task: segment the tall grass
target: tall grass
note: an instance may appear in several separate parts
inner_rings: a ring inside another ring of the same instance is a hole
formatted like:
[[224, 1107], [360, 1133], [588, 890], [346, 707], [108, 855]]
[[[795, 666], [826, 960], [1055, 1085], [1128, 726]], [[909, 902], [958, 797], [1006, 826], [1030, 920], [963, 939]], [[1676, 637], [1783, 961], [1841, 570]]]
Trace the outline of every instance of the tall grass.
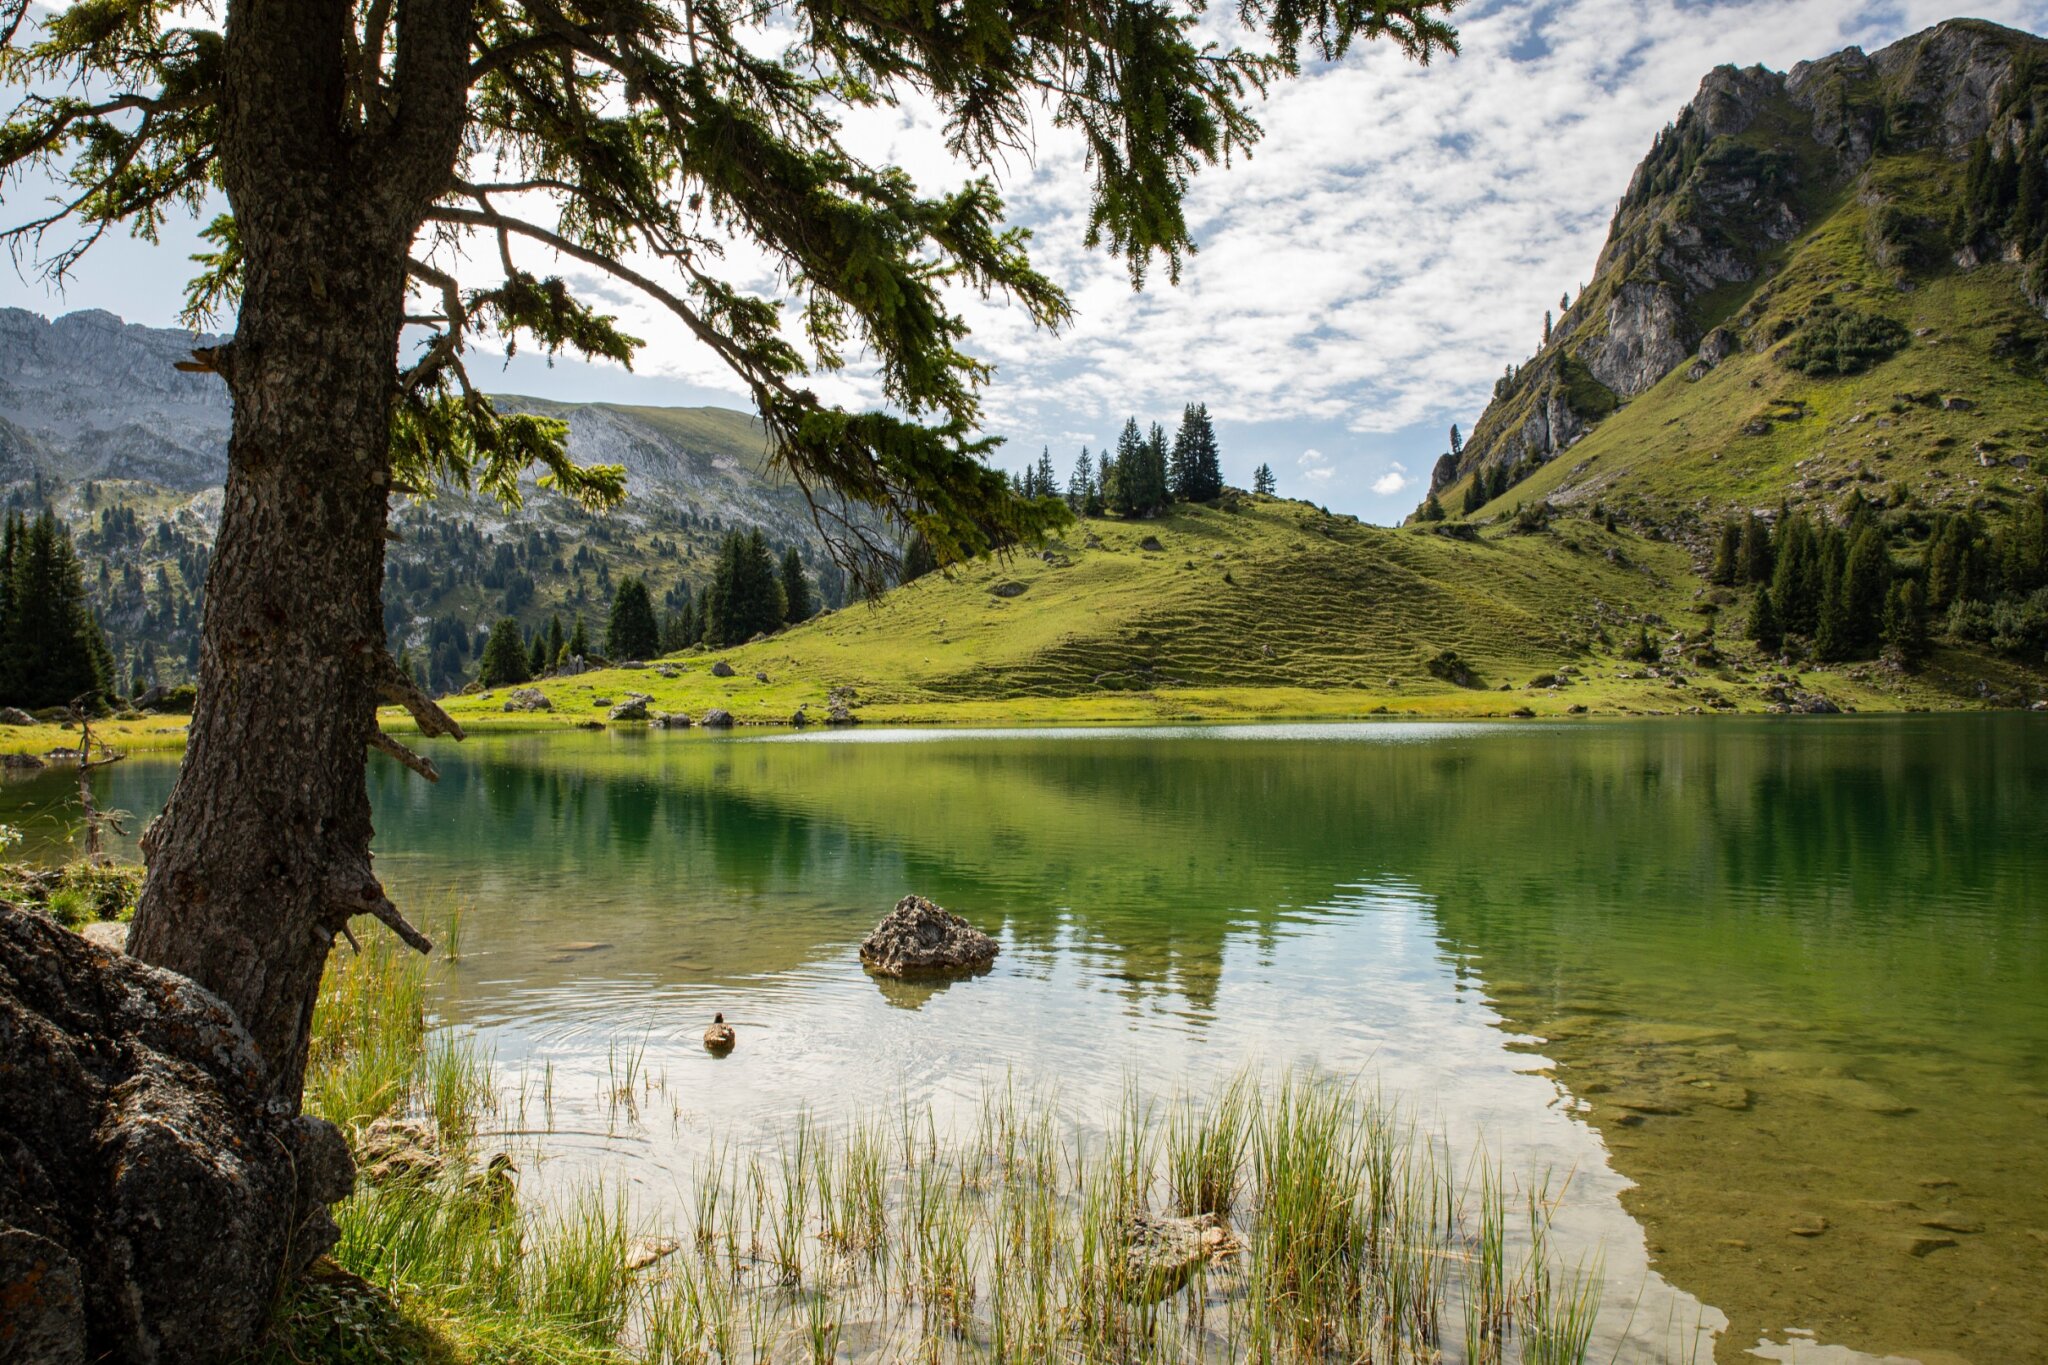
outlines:
[[[421, 961], [380, 939], [336, 958], [318, 1004], [307, 1103], [357, 1134], [385, 1115], [413, 1120], [439, 1138], [440, 1171], [364, 1183], [338, 1211], [340, 1265], [397, 1301], [411, 1322], [456, 1343], [450, 1359], [678, 1363], [858, 1359], [1038, 1361], [1467, 1361], [1559, 1365], [1584, 1360], [1599, 1300], [1597, 1263], [1564, 1264], [1550, 1244], [1551, 1191], [1541, 1184], [1515, 1197], [1494, 1161], [1477, 1156], [1460, 1179], [1444, 1149], [1378, 1096], [1313, 1075], [1240, 1076], [1214, 1093], [1155, 1105], [1130, 1086], [1106, 1128], [1064, 1118], [1050, 1098], [993, 1089], [965, 1133], [942, 1132], [929, 1112], [909, 1106], [830, 1128], [803, 1112], [780, 1139], [750, 1151], [715, 1147], [686, 1188], [676, 1253], [635, 1262], [629, 1214], [618, 1189], [584, 1189], [543, 1209], [521, 1208], [506, 1163], [477, 1144], [498, 1087], [475, 1040], [431, 1026]], [[607, 1089], [622, 1108], [645, 1083], [640, 1048], [613, 1050]]]

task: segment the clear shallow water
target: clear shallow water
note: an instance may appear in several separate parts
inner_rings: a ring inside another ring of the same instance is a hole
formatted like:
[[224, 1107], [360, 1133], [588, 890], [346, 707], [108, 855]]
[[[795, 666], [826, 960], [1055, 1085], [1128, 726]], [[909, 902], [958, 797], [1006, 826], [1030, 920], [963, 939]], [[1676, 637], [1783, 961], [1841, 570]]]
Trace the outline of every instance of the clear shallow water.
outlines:
[[[630, 733], [489, 738], [434, 750], [445, 779], [433, 788], [379, 760], [373, 772], [383, 876], [417, 902], [457, 895], [471, 906], [439, 1007], [485, 1040], [533, 1108], [548, 1076], [557, 1126], [541, 1181], [626, 1172], [643, 1207], [676, 1201], [710, 1142], [777, 1133], [803, 1108], [823, 1118], [907, 1102], [964, 1119], [987, 1086], [1052, 1089], [1074, 1114], [1108, 1115], [1127, 1083], [1161, 1095], [1210, 1085], [1244, 1066], [1312, 1065], [1382, 1085], [1463, 1153], [1482, 1143], [1514, 1171], [1571, 1175], [1562, 1231], [1604, 1258], [1609, 1302], [1602, 1333], [1630, 1358], [1681, 1349], [1696, 1328], [1717, 1333], [1713, 1354], [1841, 1358], [1833, 1348], [1934, 1360], [2038, 1359], [2048, 1343], [2048, 751], [2048, 727], [2025, 717], [1551, 725], [1396, 725], [710, 735]], [[915, 889], [997, 931], [1005, 949], [991, 975], [939, 989], [878, 984], [859, 971], [853, 946], [897, 897]], [[102, 773], [103, 800], [146, 816], [168, 791], [171, 765], [139, 757]], [[598, 1097], [619, 1054], [639, 1048], [659, 1089], [629, 1124]], [[61, 776], [4, 788], [14, 821], [63, 801]], [[742, 1024], [735, 1056], [713, 1062], [696, 1042], [713, 1009]]]

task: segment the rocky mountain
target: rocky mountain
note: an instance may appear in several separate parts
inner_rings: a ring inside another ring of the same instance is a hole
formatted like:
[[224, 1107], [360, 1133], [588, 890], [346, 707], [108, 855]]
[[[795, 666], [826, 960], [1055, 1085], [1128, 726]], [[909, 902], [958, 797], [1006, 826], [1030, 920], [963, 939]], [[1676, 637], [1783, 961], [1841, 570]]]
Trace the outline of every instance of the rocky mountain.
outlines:
[[[1951, 20], [1869, 55], [1855, 48], [1778, 73], [1761, 67], [1715, 69], [1638, 167], [1619, 203], [1591, 280], [1561, 313], [1538, 353], [1507, 371], [1462, 450], [1438, 460], [1430, 491], [1455, 516], [1478, 475], [1478, 502], [1638, 498], [1651, 515], [1698, 507], [1706, 489], [1767, 503], [1802, 491], [1800, 462], [1854, 465], [1826, 425], [1911, 391], [1919, 405], [2038, 406], [2043, 265], [2019, 226], [2023, 206], [2001, 221], [1967, 221], [1954, 210], [1991, 165], [2012, 165], [2014, 181], [2038, 183], [2048, 142], [2048, 42], [1980, 20]], [[1876, 341], [1894, 325], [1913, 334], [1855, 369], [1868, 383], [1815, 371], [1812, 343], [1824, 332]], [[1967, 439], [2011, 442], [2018, 432], [1938, 431], [1926, 422], [1925, 443], [1890, 438], [1886, 456], [1925, 456]], [[1702, 467], [1750, 455], [1743, 443], [1777, 435], [1770, 460], [1741, 459], [1755, 474], [1731, 488], [1728, 471]], [[1717, 402], [1687, 396], [1735, 357], [1772, 362], [1741, 365], [1742, 386], [1708, 385]], [[1655, 456], [1600, 462], [1600, 455], [1655, 446]], [[1973, 392], [1955, 391], [1965, 371]]]
[[[387, 554], [387, 621], [396, 647], [413, 651], [437, 686], [455, 684], [473, 660], [477, 628], [509, 613], [533, 628], [557, 614], [602, 625], [615, 579], [631, 573], [649, 581], [658, 607], [674, 610], [705, 581], [724, 532], [759, 527], [777, 551], [794, 546], [810, 566], [827, 603], [844, 600], [842, 575], [829, 561], [800, 491], [770, 472], [762, 428], [752, 415], [725, 409], [572, 404], [504, 395], [505, 409], [545, 413], [568, 423], [570, 453], [581, 462], [624, 465], [630, 494], [622, 508], [601, 518], [531, 486], [522, 508], [510, 512], [491, 500], [456, 494], [394, 506], [395, 540]], [[18, 309], [0, 310], [0, 497], [16, 508], [52, 507], [71, 525], [87, 569], [89, 589], [120, 657], [166, 681], [184, 677], [195, 654], [199, 602], [225, 475], [230, 403], [218, 378], [175, 370], [193, 348], [219, 338], [129, 323], [100, 310], [47, 318]]]

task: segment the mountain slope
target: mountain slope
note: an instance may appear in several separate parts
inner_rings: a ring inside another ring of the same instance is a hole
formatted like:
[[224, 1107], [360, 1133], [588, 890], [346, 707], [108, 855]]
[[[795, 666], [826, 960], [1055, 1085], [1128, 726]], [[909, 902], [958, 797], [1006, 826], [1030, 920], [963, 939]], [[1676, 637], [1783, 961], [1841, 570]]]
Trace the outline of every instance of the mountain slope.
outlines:
[[[701, 716], [719, 706], [744, 722], [784, 723], [799, 706], [822, 721], [833, 689], [852, 688], [860, 718], [872, 721], [1156, 720], [1298, 716], [1563, 714], [1575, 708], [1646, 713], [1759, 709], [1813, 691], [1849, 708], [1888, 709], [1959, 704], [1979, 676], [2033, 694], [2027, 675], [1969, 653], [1945, 649], [1918, 677], [1868, 669], [1792, 675], [1711, 632], [1720, 606], [1695, 585], [1684, 548], [1569, 516], [1529, 535], [1499, 527], [1476, 537], [1363, 525], [1301, 503], [1230, 493], [1219, 508], [1180, 506], [1158, 521], [1084, 520], [1037, 555], [963, 566], [731, 651], [689, 650], [657, 665], [539, 681], [552, 711], [506, 714], [504, 691], [453, 698], [449, 709], [475, 729], [600, 721], [629, 691], [651, 695], [653, 708]], [[1663, 656], [1655, 666], [1622, 655], [1646, 628]], [[1470, 671], [1463, 685], [1432, 670], [1430, 662], [1450, 649]]]
[[[2039, 454], [2048, 448], [2041, 371], [2048, 340], [2026, 264], [2000, 240], [1959, 241], [1950, 221], [1976, 144], [2025, 149], [2043, 101], [2048, 42], [1980, 21], [1954, 20], [1868, 56], [1854, 48], [1782, 75], [1759, 68], [1715, 70], [1638, 169], [1620, 205], [1593, 279], [1537, 354], [1502, 382], [1459, 457], [1439, 461], [1431, 491], [1454, 514], [1476, 473], [1511, 484], [1479, 512], [1490, 516], [1524, 502], [1593, 503], [1685, 536], [1735, 509], [1830, 501], [1853, 484], [1894, 504], [1997, 511], [2038, 485]], [[1821, 334], [1845, 321], [1868, 330], [1898, 323], [1901, 348], [1854, 375], [1819, 375], [1797, 367]]]
[[[626, 506], [601, 519], [528, 484], [525, 507], [509, 513], [491, 500], [455, 494], [393, 507], [395, 539], [387, 553], [386, 622], [395, 648], [413, 650], [436, 687], [457, 687], [473, 670], [477, 629], [508, 613], [535, 627], [557, 612], [601, 627], [615, 579], [630, 574], [648, 579], [658, 605], [706, 582], [726, 529], [760, 527], [777, 550], [794, 545], [811, 565], [827, 600], [842, 599], [843, 578], [828, 562], [800, 491], [770, 474], [758, 420], [727, 409], [573, 404], [509, 395], [499, 400], [508, 410], [538, 412], [566, 421], [575, 459], [625, 466], [630, 494]], [[176, 371], [194, 346], [218, 339], [125, 323], [104, 311], [77, 312], [50, 321], [19, 309], [0, 309], [0, 491], [14, 507], [52, 505], [71, 526], [85, 561], [89, 591], [119, 655], [146, 654], [163, 682], [188, 677], [196, 649], [201, 589], [217, 521], [230, 418], [227, 393], [216, 377]]]

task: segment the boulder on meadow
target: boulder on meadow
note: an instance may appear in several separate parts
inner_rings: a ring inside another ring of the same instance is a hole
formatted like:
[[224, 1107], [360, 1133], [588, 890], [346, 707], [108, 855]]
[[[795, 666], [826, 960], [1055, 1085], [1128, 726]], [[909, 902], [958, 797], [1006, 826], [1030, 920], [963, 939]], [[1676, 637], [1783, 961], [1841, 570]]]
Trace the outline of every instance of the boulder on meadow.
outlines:
[[608, 720], [615, 722], [646, 721], [649, 716], [648, 703], [650, 699], [643, 694], [631, 693], [622, 701], [611, 707], [608, 713]]
[[1155, 552], [1163, 552], [1165, 547], [1158, 537], [1154, 535], [1147, 535], [1140, 541], [1139, 548], [1144, 551]]
[[40, 915], [0, 905], [0, 1200], [0, 1358], [54, 1363], [99, 1360], [211, 1362], [246, 1358], [268, 1322], [281, 1279], [298, 1275], [339, 1238], [326, 1207], [351, 1193], [354, 1169], [341, 1133], [326, 1121], [272, 1110], [263, 1058], [226, 1003], [187, 978], [94, 946]]
[[869, 971], [894, 978], [987, 971], [1000, 949], [993, 937], [925, 898], [914, 894], [905, 896], [859, 946], [859, 958]]
[[1028, 585], [1019, 581], [1010, 580], [998, 583], [989, 587], [988, 591], [995, 597], [1008, 599], [1023, 595], [1028, 589]]
[[8, 706], [0, 709], [0, 724], [11, 726], [32, 726], [37, 723], [36, 718], [29, 713], [19, 708]]
[[766, 672], [757, 670], [754, 675], [755, 681], [766, 684], [770, 681], [769, 676]]
[[732, 728], [735, 723], [734, 718], [730, 712], [722, 708], [713, 708], [707, 711], [701, 723], [706, 729], [715, 729]]
[[692, 719], [687, 713], [677, 712], [657, 712], [650, 712], [650, 725], [655, 728], [672, 729], [687, 729], [692, 725]]
[[548, 697], [536, 687], [520, 687], [510, 690], [502, 709], [507, 712], [520, 712], [553, 711], [552, 703]]
[[727, 678], [735, 676], [735, 671], [729, 662], [721, 659], [712, 664], [710, 671], [714, 677]]

